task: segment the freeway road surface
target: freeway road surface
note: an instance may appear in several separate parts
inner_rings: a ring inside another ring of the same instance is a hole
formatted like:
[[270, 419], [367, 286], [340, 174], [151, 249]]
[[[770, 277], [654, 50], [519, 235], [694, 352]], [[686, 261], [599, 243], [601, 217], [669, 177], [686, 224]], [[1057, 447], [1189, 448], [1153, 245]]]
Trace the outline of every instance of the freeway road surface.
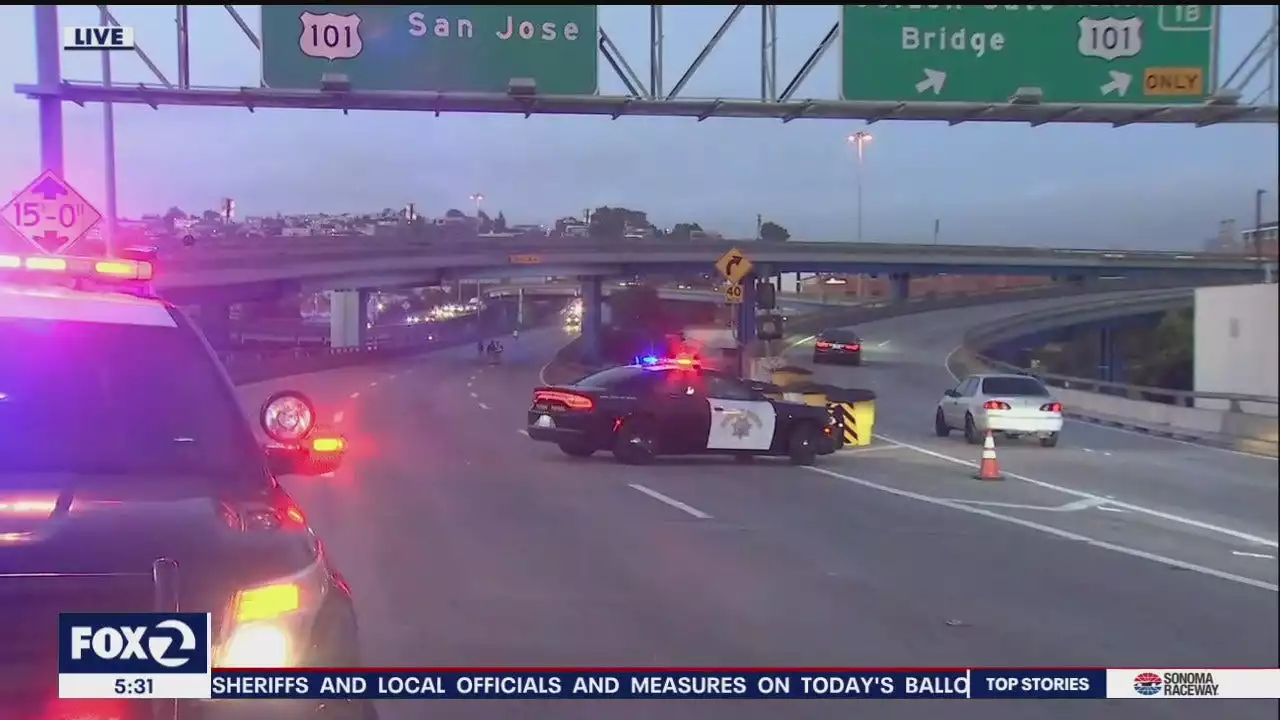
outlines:
[[[661, 462], [649, 467], [621, 467], [606, 456], [577, 461], [523, 436], [524, 414], [541, 366], [568, 336], [543, 329], [509, 344], [504, 366], [480, 367], [467, 349], [444, 351], [399, 364], [336, 370], [241, 389], [249, 408], [273, 389], [291, 386], [312, 394], [354, 443], [353, 457], [334, 477], [288, 481], [291, 489], [349, 578], [361, 616], [365, 661], [372, 665], [537, 666], [966, 666], [970, 665], [1275, 666], [1277, 659], [1275, 560], [1234, 561], [1226, 549], [1237, 546], [1207, 531], [1171, 531], [1137, 513], [1098, 513], [1101, 524], [1151, 525], [1142, 532], [1169, 534], [1164, 543], [1224, 550], [1214, 562], [1240, 579], [1172, 568], [1157, 561], [925, 498], [971, 494], [1043, 503], [1034, 485], [1010, 482], [996, 489], [975, 486], [957, 464], [900, 448], [829, 458], [817, 471], [764, 461], [745, 466], [717, 459]], [[1212, 711], [1199, 703], [964, 703], [736, 702], [495, 702], [450, 702], [428, 708], [414, 702], [383, 704], [383, 718], [464, 718], [744, 720], [873, 718], [983, 720], [1197, 720]], [[1085, 454], [1075, 429], [1054, 461], [1102, 481], [1125, 438]], [[1275, 720], [1275, 703], [1239, 701], [1216, 711], [1233, 720]], [[1211, 456], [1226, 482], [1239, 483], [1232, 464], [1274, 477], [1276, 467], [1253, 459]], [[884, 422], [907, 442], [919, 441], [912, 422]], [[867, 373], [890, 378], [886, 355], [874, 354]], [[1170, 446], [1166, 451], [1195, 456], [1208, 450]], [[962, 458], [971, 454], [967, 446], [950, 446]]]

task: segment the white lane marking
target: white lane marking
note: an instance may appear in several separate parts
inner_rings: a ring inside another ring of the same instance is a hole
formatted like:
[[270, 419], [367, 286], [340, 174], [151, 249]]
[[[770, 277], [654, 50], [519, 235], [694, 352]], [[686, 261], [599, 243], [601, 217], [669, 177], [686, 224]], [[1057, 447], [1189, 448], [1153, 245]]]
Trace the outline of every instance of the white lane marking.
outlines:
[[333, 417], [333, 422], [336, 424], [341, 423], [343, 420], [345, 415], [344, 411], [337, 411]]
[[371, 381], [369, 385], [370, 388], [377, 387], [378, 383], [378, 381]]
[[1097, 507], [1098, 510], [1110, 512], [1115, 513], [1126, 513], [1129, 511], [1119, 508], [1105, 505], [1101, 505]]
[[[1256, 544], [1272, 547], [1280, 547], [1280, 543], [1275, 540], [1192, 519], [1078, 490], [1057, 485], [1018, 474], [1005, 471], [1003, 475], [1043, 488], [1086, 499], [1097, 499], [1110, 506], [1159, 518], [1168, 521], [1232, 537]], [[977, 468], [978, 464], [921, 447], [876, 434], [881, 439], [934, 458], [969, 468]]]
[[490, 406], [489, 406], [481, 401], [478, 405], [481, 409], [486, 410], [490, 410]]
[[528, 430], [523, 428], [517, 430], [518, 433], [523, 435], [527, 437], [529, 436]]
[[333, 478], [337, 475], [336, 471], [330, 471], [332, 472], [325, 473], [321, 475], [321, 477], [326, 478]]
[[1035, 522], [968, 505], [958, 504], [950, 501], [887, 486], [819, 467], [805, 467], [804, 469], [847, 482], [901, 497], [1009, 523], [1057, 537], [1083, 543], [1098, 548], [1227, 581], [1275, 592], [1280, 592], [1280, 586], [1260, 580], [1190, 563], [1148, 552], [1111, 543]]
[[468, 381], [466, 384], [468, 388], [473, 387], [474, 384], [473, 381]]
[[352, 399], [356, 399], [360, 397], [360, 392], [356, 391], [358, 392], [355, 392], [351, 393], [349, 397]]
[[392, 379], [392, 380], [397, 378], [397, 374], [395, 373], [393, 373], [388, 376], [388, 379]]
[[[1093, 427], [1151, 439], [1164, 441], [1186, 446], [1231, 454], [1239, 456], [1276, 462], [1279, 458], [1255, 453], [1165, 437], [1114, 426], [1093, 423], [1067, 418], [1068, 422], [1084, 424]], [[956, 383], [961, 379], [951, 370], [950, 364], [952, 357], [964, 347], [958, 345], [946, 355], [943, 361], [943, 367]]]
[[654, 499], [667, 505], [682, 511], [698, 519], [711, 519], [712, 516], [700, 510], [645, 486], [631, 482], [630, 487]]
[[876, 346], [878, 348], [884, 348], [891, 344], [891, 340], [885, 340], [877, 343]]
[[476, 392], [472, 392], [468, 394], [470, 394], [470, 397], [474, 398], [478, 398], [478, 394]]
[[1098, 506], [1108, 501], [1107, 500], [1086, 498], [1059, 506], [1046, 506], [1011, 503], [950, 498], [940, 499], [946, 502], [972, 506], [993, 507], [1008, 509], [1028, 510], [1046, 512], [1074, 512]]
[[1275, 559], [1275, 556], [1266, 554], [1240, 551], [1232, 551], [1232, 554], [1236, 556], [1263, 559]]

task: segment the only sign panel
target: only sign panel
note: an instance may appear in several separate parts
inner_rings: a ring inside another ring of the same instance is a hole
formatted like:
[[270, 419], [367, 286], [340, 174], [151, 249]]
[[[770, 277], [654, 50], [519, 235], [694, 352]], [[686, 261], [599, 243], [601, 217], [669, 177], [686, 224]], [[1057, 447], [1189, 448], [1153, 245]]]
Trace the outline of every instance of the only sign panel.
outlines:
[[730, 304], [741, 304], [743, 300], [743, 289], [741, 285], [733, 284], [729, 284], [725, 289], [725, 303]]
[[100, 221], [103, 216], [77, 191], [51, 171], [45, 171], [5, 205], [0, 212], [6, 224], [41, 251], [48, 254], [64, 253]]
[[753, 270], [753, 264], [740, 249], [734, 248], [725, 253], [716, 263], [717, 270], [732, 284], [737, 285]]

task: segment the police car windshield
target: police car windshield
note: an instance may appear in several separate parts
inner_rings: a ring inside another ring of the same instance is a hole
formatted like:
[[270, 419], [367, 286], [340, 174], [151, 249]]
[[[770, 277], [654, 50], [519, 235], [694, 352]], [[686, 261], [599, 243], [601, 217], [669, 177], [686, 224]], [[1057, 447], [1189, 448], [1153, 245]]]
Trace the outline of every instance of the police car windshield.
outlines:
[[1050, 395], [1047, 389], [1037, 378], [1011, 376], [1009, 377], [994, 377], [984, 378], [982, 382], [982, 391], [984, 395], [993, 396], [1025, 396], [1040, 397]]
[[0, 487], [5, 474], [17, 473], [62, 473], [80, 475], [167, 476], [243, 476], [256, 452], [235, 400], [222, 384], [220, 374], [200, 343], [173, 327], [0, 318]]

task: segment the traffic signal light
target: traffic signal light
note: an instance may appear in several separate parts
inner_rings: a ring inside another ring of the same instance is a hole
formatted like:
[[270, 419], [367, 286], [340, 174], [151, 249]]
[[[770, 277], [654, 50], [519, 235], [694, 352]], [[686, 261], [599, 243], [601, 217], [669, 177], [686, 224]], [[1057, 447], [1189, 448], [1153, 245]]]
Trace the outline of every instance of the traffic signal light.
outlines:
[[765, 281], [758, 281], [756, 285], [756, 304], [758, 308], [766, 310], [772, 310], [776, 308], [776, 289], [772, 283]]

